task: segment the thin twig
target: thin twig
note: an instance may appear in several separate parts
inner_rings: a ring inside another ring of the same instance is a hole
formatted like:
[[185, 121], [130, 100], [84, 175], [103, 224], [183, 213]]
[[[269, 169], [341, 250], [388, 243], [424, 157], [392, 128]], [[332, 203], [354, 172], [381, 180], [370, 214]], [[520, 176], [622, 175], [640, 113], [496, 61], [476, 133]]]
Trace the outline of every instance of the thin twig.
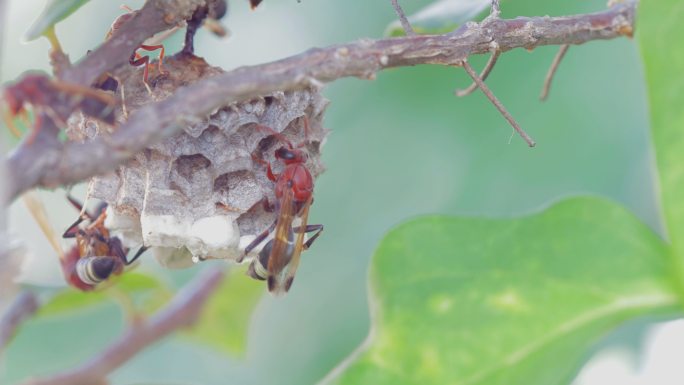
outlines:
[[35, 295], [29, 291], [24, 291], [17, 295], [14, 299], [3, 316], [0, 319], [0, 352], [2, 352], [12, 339], [20, 325], [34, 314], [38, 308], [38, 301]]
[[121, 336], [112, 344], [89, 361], [71, 370], [48, 377], [28, 380], [23, 385], [87, 385], [103, 383], [109, 374], [147, 347], [178, 329], [190, 326], [196, 322], [208, 298], [217, 288], [223, 279], [225, 274], [223, 270], [213, 270], [196, 278], [190, 284], [179, 291], [171, 302], [164, 308], [147, 320], [139, 320], [131, 325], [130, 329]]
[[403, 28], [406, 35], [409, 36], [416, 36], [416, 33], [412, 27], [402, 8], [398, 2], [398, 0], [391, 0], [393, 6]]
[[[483, 81], [486, 80], [496, 63], [500, 54], [500, 52], [497, 45], [492, 49], [492, 53], [490, 57], [483, 70], [479, 76]], [[468, 95], [475, 91], [478, 87], [477, 83], [473, 82], [470, 86], [465, 89], [456, 90], [455, 95], [459, 97], [463, 97]]]
[[491, 10], [490, 15], [490, 17], [494, 18], [498, 18], [499, 17], [501, 12], [500, 9], [500, 1], [498, 0], [492, 0]]
[[[517, 48], [531, 49], [543, 45], [578, 44], [599, 39], [610, 39], [631, 34], [633, 26], [636, 5], [635, 1], [627, 1], [602, 12], [555, 18], [545, 17], [502, 19], [483, 28], [476, 24], [469, 24], [452, 33], [429, 36], [422, 35], [378, 40], [367, 40], [319, 49], [313, 49], [292, 57], [271, 63], [241, 68], [202, 80], [181, 89], [166, 100], [151, 104], [137, 111], [110, 136], [97, 138], [87, 143], [61, 143], [55, 139], [41, 137], [46, 128], [42, 128], [33, 145], [22, 145], [9, 156], [10, 174], [9, 199], [12, 200], [22, 192], [35, 186], [53, 187], [77, 182], [94, 175], [111, 171], [137, 153], [159, 141], [177, 133], [188, 123], [195, 123], [222, 106], [278, 91], [296, 90], [350, 76], [370, 78], [378, 71], [388, 68], [423, 64], [458, 65], [470, 55], [491, 52], [491, 41], [498, 41], [502, 52]], [[100, 76], [87, 68], [88, 76], [73, 74], [74, 78], [82, 80]], [[86, 58], [107, 56], [99, 56], [99, 48]], [[45, 119], [44, 124], [49, 125], [50, 119]], [[71, 69], [82, 68], [80, 64]]]
[[545, 101], [548, 97], [552, 82], [555, 74], [561, 62], [568, 50], [570, 46], [569, 44], [562, 44], [560, 48], [553, 61], [550, 67], [546, 76], [540, 97], [540, 101]]
[[513, 127], [518, 134], [525, 140], [530, 147], [534, 147], [536, 143], [534, 141], [518, 124], [502, 104], [480, 78], [466, 60], [463, 60], [462, 65], [466, 71], [473, 80], [504, 117]]

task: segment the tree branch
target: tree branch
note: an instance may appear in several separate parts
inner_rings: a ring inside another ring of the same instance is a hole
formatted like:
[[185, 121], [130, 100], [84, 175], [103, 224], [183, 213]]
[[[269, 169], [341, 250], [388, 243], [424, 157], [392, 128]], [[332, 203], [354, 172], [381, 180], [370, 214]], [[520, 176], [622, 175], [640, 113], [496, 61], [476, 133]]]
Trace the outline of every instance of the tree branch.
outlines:
[[553, 79], [556, 72], [569, 47], [568, 43], [561, 46], [552, 63], [545, 78], [544, 84], [540, 96], [540, 101], [545, 101], [548, 97]]
[[407, 36], [415, 36], [417, 35], [406, 16], [401, 6], [398, 2], [398, 0], [391, 0], [392, 5], [398, 17], [404, 31]]
[[[492, 42], [496, 42], [502, 52], [518, 48], [532, 49], [544, 45], [580, 44], [594, 40], [631, 36], [634, 24], [636, 0], [629, 0], [602, 12], [564, 17], [524, 17], [508, 20], [495, 18], [479, 23], [469, 23], [451, 33], [440, 35], [425, 35], [376, 40], [363, 40], [353, 43], [310, 50], [298, 55], [271, 63], [241, 68], [203, 80], [179, 90], [166, 100], [152, 104], [133, 113], [128, 122], [119, 127], [111, 136], [101, 137], [87, 143], [58, 143], [51, 145], [22, 145], [10, 155], [9, 163], [12, 182], [9, 199], [13, 199], [22, 192], [35, 186], [52, 187], [72, 183], [112, 170], [138, 152], [160, 140], [175, 134], [188, 124], [196, 122], [222, 106], [277, 91], [301, 89], [347, 77], [373, 78], [376, 72], [388, 68], [426, 64], [458, 66], [471, 55], [489, 53]], [[80, 63], [64, 79], [83, 82], [94, 79], [105, 66], [96, 71]], [[79, 71], [88, 71], [86, 76]]]
[[[494, 44], [491, 55], [486, 64], [479, 77], [482, 81], [486, 80], [489, 75], [496, 64], [498, 60], [500, 53], [495, 43]], [[478, 87], [477, 83], [473, 82], [471, 85], [464, 89], [460, 89], [455, 91], [455, 95], [459, 97], [463, 97], [468, 95], [475, 91]]]
[[23, 385], [88, 385], [104, 383], [107, 376], [142, 350], [180, 328], [191, 326], [199, 317], [204, 305], [209, 297], [217, 288], [223, 279], [225, 274], [223, 270], [213, 270], [195, 278], [190, 284], [177, 293], [171, 303], [147, 320], [139, 320], [132, 324], [131, 328], [110, 346], [89, 361], [71, 370], [50, 377], [27, 380]]
[[0, 320], [0, 353], [4, 350], [11, 340], [19, 327], [23, 322], [34, 314], [38, 308], [38, 301], [35, 295], [29, 291], [24, 291], [15, 297], [13, 301], [9, 306], [7, 310]]
[[525, 141], [530, 147], [534, 147], [536, 144], [534, 140], [523, 130], [501, 103], [494, 95], [468, 63], [465, 59], [462, 64], [462, 65], [468, 74], [486, 96], [494, 105], [515, 130]]

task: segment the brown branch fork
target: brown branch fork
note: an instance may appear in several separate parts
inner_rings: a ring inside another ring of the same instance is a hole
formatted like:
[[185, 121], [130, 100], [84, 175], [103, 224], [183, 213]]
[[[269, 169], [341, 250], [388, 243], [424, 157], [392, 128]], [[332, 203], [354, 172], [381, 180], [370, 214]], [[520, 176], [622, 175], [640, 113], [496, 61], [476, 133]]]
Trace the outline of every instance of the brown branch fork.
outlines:
[[[521, 48], [530, 49], [545, 45], [581, 44], [589, 41], [633, 35], [636, 1], [632, 0], [618, 4], [602, 12], [562, 17], [521, 17], [514, 19], [487, 18], [481, 23], [469, 23], [455, 31], [441, 35], [423, 35], [375, 40], [365, 39], [352, 43], [313, 49], [291, 57], [270, 63], [240, 68], [196, 83], [181, 89], [166, 100], [149, 105], [131, 114], [130, 119], [110, 136], [97, 138], [86, 143], [60, 142], [54, 139], [54, 129], [41, 130], [40, 136], [53, 135], [49, 138], [38, 138], [32, 145], [22, 144], [8, 158], [11, 185], [8, 198], [12, 200], [24, 191], [34, 187], [53, 187], [78, 182], [94, 175], [110, 171], [143, 149], [180, 131], [183, 126], [201, 119], [222, 106], [277, 91], [300, 89], [329, 82], [345, 77], [373, 78], [377, 72], [387, 68], [428, 64], [459, 66], [471, 55], [490, 53], [493, 41], [501, 52]], [[157, 7], [155, 1], [148, 2], [138, 15], [124, 26], [120, 34], [116, 35], [75, 66], [65, 71], [63, 80], [87, 86], [102, 73], [124, 64], [132, 47], [155, 33], [168, 28], [179, 21], [167, 15], [192, 14], [191, 5], [202, 1], [181, 2], [187, 8], [166, 12]]]

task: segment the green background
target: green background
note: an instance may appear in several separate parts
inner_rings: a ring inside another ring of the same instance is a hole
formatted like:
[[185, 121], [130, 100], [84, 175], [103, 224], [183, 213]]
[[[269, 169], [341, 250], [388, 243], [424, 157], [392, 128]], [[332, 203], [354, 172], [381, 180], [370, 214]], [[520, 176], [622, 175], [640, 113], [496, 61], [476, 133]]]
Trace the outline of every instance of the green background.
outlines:
[[[503, 55], [487, 83], [539, 146], [530, 150], [517, 136], [509, 143], [511, 128], [479, 92], [459, 100], [451, 91], [469, 85], [467, 75], [460, 69], [425, 66], [384, 71], [372, 82], [350, 79], [335, 82], [324, 91], [331, 102], [325, 123], [332, 131], [323, 153], [328, 171], [319, 178], [310, 222], [324, 223], [327, 229], [314, 248], [305, 254], [293, 292], [283, 299], [264, 296], [251, 317], [245, 353], [233, 357], [178, 337], [154, 345], [112, 375], [113, 383], [216, 384], [232, 383], [249, 384], [309, 384], [321, 379], [364, 340], [368, 332], [367, 269], [370, 256], [387, 230], [404, 220], [426, 213], [509, 218], [539, 210], [564, 197], [580, 194], [602, 195], [621, 203], [657, 232], [662, 230], [653, 187], [653, 155], [650, 149], [644, 80], [636, 46], [633, 40], [621, 39], [572, 47], [557, 75], [549, 102], [537, 101], [542, 82], [557, 47], [545, 47], [529, 52], [520, 49]], [[388, 1], [363, 2], [267, 0], [264, 8], [252, 14], [244, 2], [235, 1], [227, 23], [235, 36], [224, 42], [203, 33], [195, 47], [209, 62], [227, 68], [281, 58], [311, 48], [367, 37], [379, 37], [395, 15]], [[119, 310], [113, 304], [74, 313], [30, 321], [7, 352], [0, 376], [0, 383], [11, 383], [32, 374], [48, 373], [81, 362], [119, 334], [123, 326]], [[113, 18], [120, 13], [115, 2], [93, 1], [57, 27], [57, 31], [72, 58], [100, 42]], [[46, 68], [45, 41], [20, 46], [17, 41], [41, 9], [10, 2], [11, 25], [2, 64], [3, 80], [13, 79], [25, 68]], [[603, 9], [605, 1], [569, 2], [543, 2], [523, 0], [503, 3], [503, 17], [583, 13]], [[152, 261], [141, 269], [156, 272], [171, 285], [182, 283], [197, 271], [163, 272]], [[41, 238], [22, 217], [21, 208], [13, 208], [14, 230], [30, 237]], [[55, 223], [69, 222], [72, 217], [66, 208], [55, 208]], [[405, 0], [407, 13], [418, 9], [424, 3]], [[472, 58], [473, 65], [479, 69], [487, 58]], [[180, 46], [177, 36], [167, 49]], [[240, 327], [225, 321], [226, 330]]]

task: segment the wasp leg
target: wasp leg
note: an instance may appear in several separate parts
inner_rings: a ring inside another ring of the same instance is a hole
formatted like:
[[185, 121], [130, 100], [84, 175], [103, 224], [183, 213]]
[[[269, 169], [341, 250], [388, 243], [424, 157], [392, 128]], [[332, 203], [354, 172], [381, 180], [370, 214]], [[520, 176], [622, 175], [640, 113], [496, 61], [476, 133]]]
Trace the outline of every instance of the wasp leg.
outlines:
[[143, 82], [149, 94], [152, 94], [152, 91], [148, 83], [149, 69], [149, 56], [141, 56], [135, 52], [134, 52], [129, 61], [130, 64], [134, 66], [140, 66], [144, 65]]
[[267, 229], [256, 237], [245, 249], [245, 251], [241, 257], [236, 261], [239, 263], [243, 261], [244, 257], [248, 254], [257, 246], [265, 240], [271, 232], [275, 229], [276, 221], [274, 221]]
[[78, 227], [80, 224], [84, 219], [83, 217], [79, 217], [67, 230], [63, 233], [62, 238], [67, 239], [71, 238], [75, 238], [78, 232], [79, 232], [79, 228]]
[[132, 258], [130, 261], [125, 261], [126, 266], [127, 265], [130, 265], [136, 261], [148, 248], [144, 246], [141, 246], [136, 253]]
[[271, 204], [266, 196], [262, 199], [262, 203], [264, 211], [271, 213], [275, 212], [276, 208], [276, 206]]
[[162, 66], [164, 57], [165, 57], [165, 50], [164, 45], [160, 44], [158, 45], [142, 45], [138, 48], [148, 51], [152, 52], [150, 51], [160, 50], [160, 52], [158, 60], [158, 69], [160, 73], [160, 74], [164, 74], [168, 72], [164, 70]]
[[[75, 209], [81, 213], [81, 217], [83, 218], [84, 217], [88, 219], [92, 222], [96, 219], [93, 215], [86, 210], [84, 209], [84, 205], [78, 200], [68, 193], [66, 197], [69, 202]], [[99, 206], [98, 209], [98, 215], [101, 211], [101, 209]]]
[[267, 176], [271, 181], [275, 182], [279, 178], [280, 174], [274, 174], [272, 170], [272, 168], [269, 162], [252, 154], [252, 160], [256, 162], [267, 167]]
[[[306, 233], [308, 233], [316, 231], [316, 233], [309, 238], [304, 244], [304, 250], [308, 250], [316, 239], [320, 236], [325, 226], [321, 224], [315, 225], [307, 225], [304, 231]], [[294, 227], [293, 230], [294, 232], [299, 233], [301, 232], [301, 227]]]

